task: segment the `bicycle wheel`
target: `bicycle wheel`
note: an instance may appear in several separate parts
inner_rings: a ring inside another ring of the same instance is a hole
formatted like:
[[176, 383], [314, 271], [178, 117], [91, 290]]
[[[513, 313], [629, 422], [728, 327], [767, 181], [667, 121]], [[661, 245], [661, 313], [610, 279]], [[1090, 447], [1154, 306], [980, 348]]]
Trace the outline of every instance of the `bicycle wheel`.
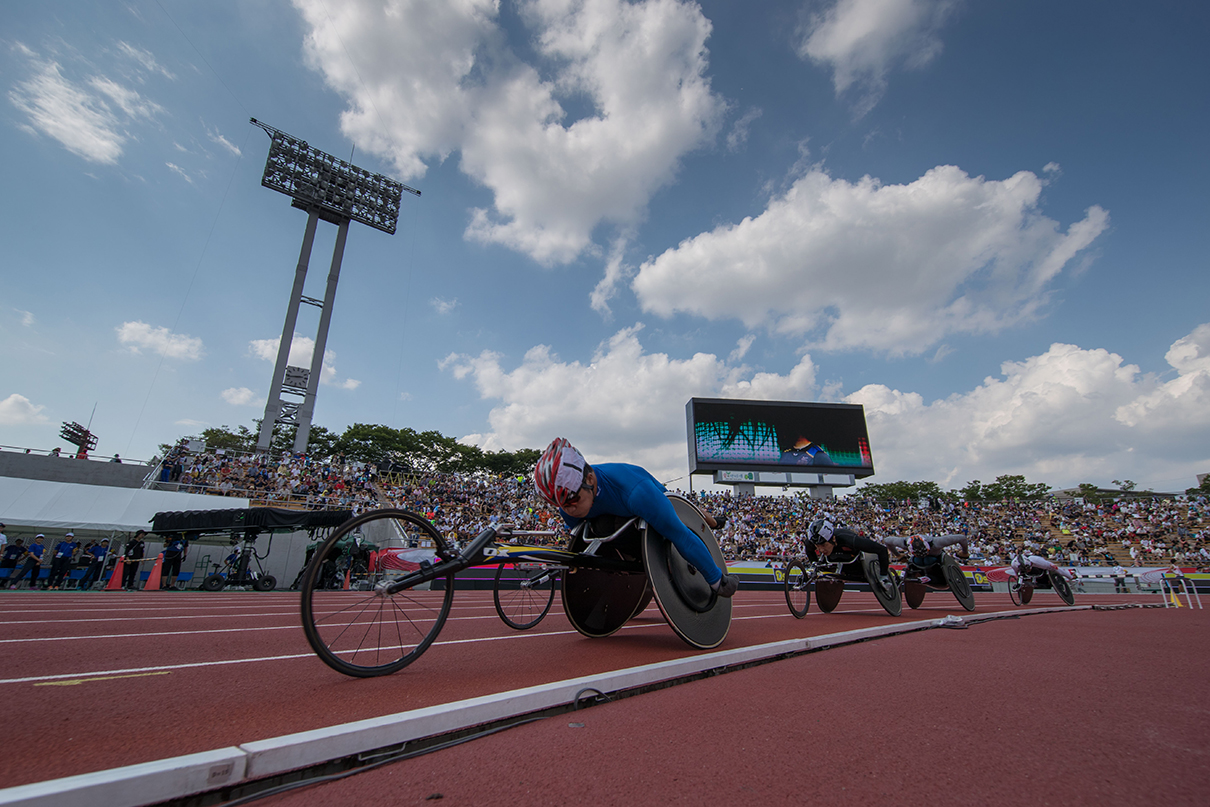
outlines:
[[1070, 606], [1074, 604], [1074, 595], [1067, 579], [1059, 572], [1052, 570], [1048, 572], [1051, 584], [1054, 590], [1066, 604]]
[[965, 610], [973, 611], [975, 607], [975, 599], [968, 580], [959, 563], [951, 555], [945, 555], [943, 563], [944, 572], [951, 591]]
[[539, 624], [549, 611], [553, 602], [555, 571], [543, 565], [530, 563], [507, 563], [498, 565], [493, 590], [493, 599], [497, 613], [505, 624], [517, 630], [526, 630]]
[[803, 562], [796, 560], [789, 563], [784, 569], [784, 587], [786, 601], [790, 611], [795, 617], [801, 619], [807, 614], [810, 606], [810, 583]]
[[[344, 674], [357, 677], [371, 677], [396, 672], [418, 658], [436, 638], [449, 614], [453, 596], [454, 573], [390, 594], [387, 587], [406, 579], [425, 563], [436, 563], [454, 556], [441, 534], [422, 516], [405, 510], [378, 510], [358, 516], [344, 523], [315, 551], [302, 582], [301, 613], [305, 635], [313, 650], [327, 665]], [[368, 590], [344, 590], [344, 574], [330, 574], [337, 562], [355, 540], [377, 547], [376, 573], [369, 575]]]

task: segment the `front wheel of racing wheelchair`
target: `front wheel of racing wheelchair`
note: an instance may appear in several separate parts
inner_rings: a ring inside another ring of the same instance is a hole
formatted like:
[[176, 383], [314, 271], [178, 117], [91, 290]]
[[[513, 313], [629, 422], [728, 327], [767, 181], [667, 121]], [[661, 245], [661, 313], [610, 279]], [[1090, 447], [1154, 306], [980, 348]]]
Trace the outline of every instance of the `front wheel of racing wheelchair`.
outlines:
[[[450, 611], [454, 590], [454, 574], [427, 579], [419, 572], [456, 554], [427, 519], [411, 511], [386, 509], [370, 512], [345, 522], [315, 550], [302, 578], [301, 613], [304, 632], [313, 651], [330, 667], [351, 677], [370, 677], [397, 672], [420, 656], [438, 635]], [[369, 552], [374, 547], [374, 571], [352, 572], [351, 556]], [[391, 589], [400, 581], [408, 584], [397, 592]]]

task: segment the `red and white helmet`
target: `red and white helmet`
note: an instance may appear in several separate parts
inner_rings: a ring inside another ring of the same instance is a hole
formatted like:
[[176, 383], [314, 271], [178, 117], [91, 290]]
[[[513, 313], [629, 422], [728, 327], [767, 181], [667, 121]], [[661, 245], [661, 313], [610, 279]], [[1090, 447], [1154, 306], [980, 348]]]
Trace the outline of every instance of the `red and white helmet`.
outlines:
[[565, 438], [555, 438], [536, 463], [533, 475], [534, 486], [538, 494], [549, 503], [561, 508], [566, 504], [567, 499], [579, 491], [582, 487], [588, 466], [583, 456]]
[[906, 547], [907, 553], [913, 556], [922, 556], [928, 554], [930, 547], [928, 541], [920, 535], [913, 535], [908, 538]]

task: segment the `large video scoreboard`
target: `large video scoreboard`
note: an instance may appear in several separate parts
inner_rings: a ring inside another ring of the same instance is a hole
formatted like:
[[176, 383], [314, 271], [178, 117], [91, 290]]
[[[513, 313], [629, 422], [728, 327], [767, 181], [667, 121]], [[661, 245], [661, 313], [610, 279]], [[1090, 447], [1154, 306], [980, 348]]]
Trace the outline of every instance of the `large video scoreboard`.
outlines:
[[831, 474], [851, 474], [858, 478], [872, 476], [874, 471], [863, 407], [858, 404], [787, 402], [692, 398], [686, 405], [690, 473], [709, 473], [722, 471], [779, 472], [815, 472]]

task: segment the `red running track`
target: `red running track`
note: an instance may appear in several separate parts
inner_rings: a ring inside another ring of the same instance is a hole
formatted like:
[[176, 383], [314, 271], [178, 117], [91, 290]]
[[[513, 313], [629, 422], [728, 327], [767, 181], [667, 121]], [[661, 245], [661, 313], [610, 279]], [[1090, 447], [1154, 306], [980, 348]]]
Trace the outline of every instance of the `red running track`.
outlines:
[[[672, 633], [654, 606], [612, 638], [589, 641], [573, 631], [556, 606], [538, 629], [513, 632], [494, 614], [490, 592], [458, 591], [450, 619], [436, 644], [416, 663], [395, 675], [369, 680], [350, 679], [331, 671], [311, 654], [299, 626], [297, 593], [3, 593], [0, 597], [0, 693], [5, 707], [0, 723], [6, 751], [0, 758], [0, 786], [6, 787], [195, 752], [483, 695], [675, 658], [694, 652]], [[805, 620], [793, 620], [778, 592], [739, 592], [731, 632], [720, 650], [884, 624], [890, 619], [867, 593], [847, 592], [837, 612], [826, 616], [813, 609]], [[919, 611], [905, 613], [903, 620], [965, 614], [948, 594], [932, 593]], [[1006, 595], [976, 594], [980, 612], [1013, 609]], [[1059, 605], [1058, 597], [1040, 591], [1034, 606]], [[1129, 598], [1085, 596], [1080, 603], [1125, 601]], [[977, 636], [980, 627], [959, 634]], [[1122, 611], [1096, 614], [1105, 619]]]
[[1201, 806], [1210, 802], [1210, 769], [1206, 719], [1210, 696], [1206, 667], [1207, 611], [1080, 611], [982, 623], [965, 630], [929, 630], [831, 649], [653, 692], [518, 727], [459, 746], [258, 802], [266, 807], [426, 804], [479, 805], [592, 804], [845, 805], [926, 804], [932, 807], [983, 805], [1126, 805]]

